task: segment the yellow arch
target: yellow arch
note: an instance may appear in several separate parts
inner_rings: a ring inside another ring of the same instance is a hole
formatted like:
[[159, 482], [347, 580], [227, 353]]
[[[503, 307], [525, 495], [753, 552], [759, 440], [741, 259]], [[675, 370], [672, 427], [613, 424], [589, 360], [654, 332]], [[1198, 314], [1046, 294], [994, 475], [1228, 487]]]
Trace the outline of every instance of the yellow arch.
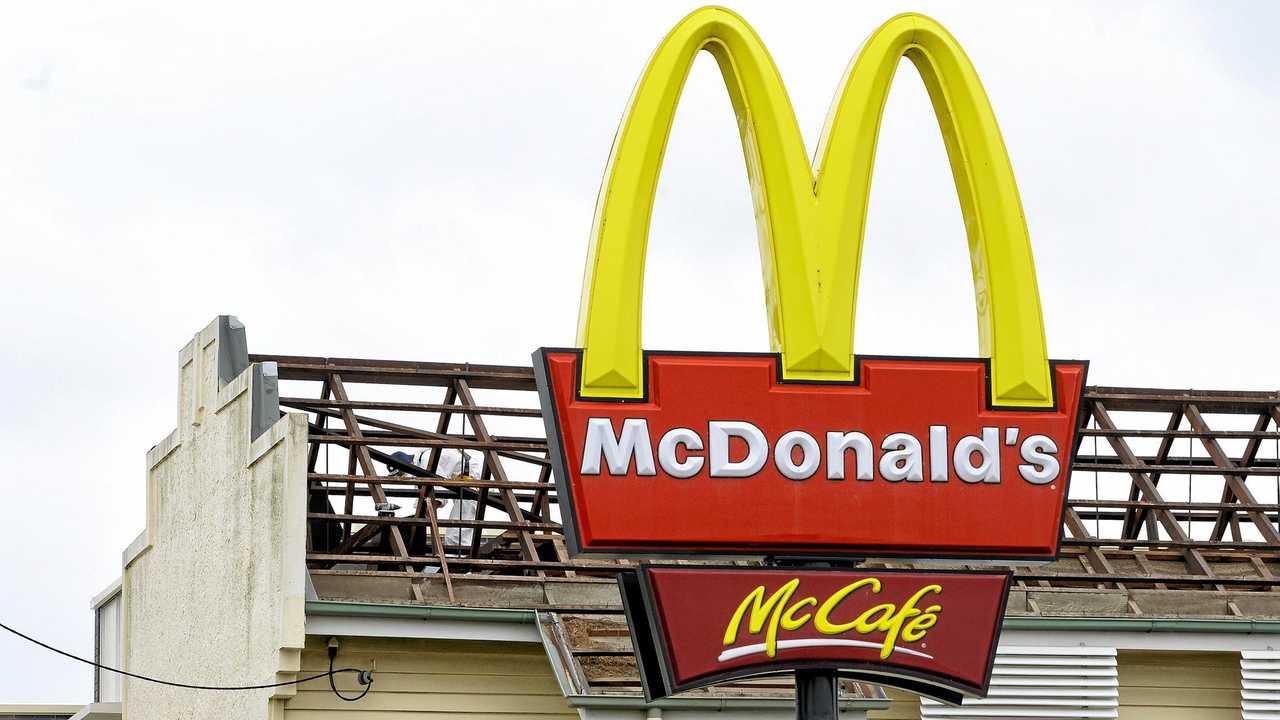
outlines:
[[991, 108], [974, 68], [952, 36], [934, 20], [914, 13], [895, 16], [874, 32], [851, 62], [829, 112], [813, 169], [805, 156], [803, 140], [779, 74], [760, 38], [741, 17], [724, 8], [706, 7], [686, 16], [661, 42], [637, 84], [616, 137], [597, 204], [580, 307], [578, 343], [584, 349], [581, 393], [594, 397], [637, 397], [643, 394], [640, 343], [643, 276], [650, 216], [661, 166], [676, 107], [695, 54], [704, 48], [716, 58], [735, 110], [755, 205], [772, 349], [782, 354], [784, 378], [800, 380], [850, 380], [853, 374], [852, 343], [860, 263], [871, 174], [884, 104], [900, 57], [911, 58], [924, 80], [942, 131], [965, 220], [974, 281], [981, 355], [992, 358], [992, 394], [996, 404], [1033, 407], [1053, 405], [1041, 310], [1030, 243], [1010, 162]]

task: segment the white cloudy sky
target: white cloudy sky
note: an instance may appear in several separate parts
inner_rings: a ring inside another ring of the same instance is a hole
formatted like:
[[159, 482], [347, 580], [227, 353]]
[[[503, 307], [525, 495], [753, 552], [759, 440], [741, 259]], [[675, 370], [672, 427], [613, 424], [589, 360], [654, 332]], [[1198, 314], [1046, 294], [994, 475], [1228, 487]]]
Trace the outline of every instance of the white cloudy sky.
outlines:
[[[414, 1], [401, 3], [13, 3], [0, 12], [0, 366], [7, 383], [0, 409], [0, 522], [8, 538], [0, 544], [0, 619], [75, 652], [92, 652], [90, 597], [119, 574], [120, 552], [144, 523], [144, 452], [174, 426], [176, 350], [217, 313], [234, 313], [246, 322], [253, 352], [519, 363], [539, 344], [571, 344], [584, 249], [601, 172], [630, 87], [655, 42], [693, 3], [477, 4]], [[772, 49], [812, 148], [833, 90], [851, 53], [876, 24], [902, 9], [923, 9], [949, 26], [970, 53], [992, 98], [1017, 172], [1039, 269], [1052, 356], [1091, 358], [1095, 384], [1266, 389], [1280, 386], [1280, 344], [1274, 310], [1280, 267], [1280, 52], [1271, 41], [1280, 11], [1264, 3], [955, 4], [923, 1], [837, 4], [736, 2]], [[646, 347], [761, 350], [767, 347], [750, 202], [728, 99], [708, 56], [696, 65], [674, 129], [652, 230], [645, 326]], [[888, 102], [869, 223], [856, 344], [860, 352], [972, 355], [976, 344], [964, 236], [941, 142], [922, 87], [908, 63]], [[0, 636], [0, 701], [87, 702], [92, 687], [89, 669]]]

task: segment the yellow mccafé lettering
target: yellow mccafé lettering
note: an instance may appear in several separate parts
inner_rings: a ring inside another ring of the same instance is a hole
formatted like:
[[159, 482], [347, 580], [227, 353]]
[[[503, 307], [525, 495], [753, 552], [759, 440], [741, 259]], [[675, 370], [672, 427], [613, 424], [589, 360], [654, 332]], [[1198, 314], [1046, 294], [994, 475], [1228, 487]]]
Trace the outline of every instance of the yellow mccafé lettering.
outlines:
[[788, 581], [767, 597], [765, 585], [757, 586], [741, 602], [727, 625], [723, 638], [723, 645], [730, 646], [736, 642], [745, 618], [747, 634], [765, 633], [764, 643], [766, 656], [775, 657], [779, 631], [797, 631], [810, 623], [820, 634], [832, 636], [847, 634], [868, 635], [884, 633], [880, 651], [880, 659], [888, 659], [900, 641], [914, 643], [923, 640], [929, 629], [935, 626], [942, 608], [941, 604], [919, 605], [925, 597], [943, 592], [940, 585], [930, 584], [920, 588], [903, 604], [885, 603], [873, 605], [850, 619], [842, 621], [836, 616], [848, 597], [865, 588], [872, 595], [880, 594], [882, 583], [877, 577], [867, 577], [844, 586], [820, 602], [816, 597], [806, 596], [792, 602], [800, 583], [798, 578]]

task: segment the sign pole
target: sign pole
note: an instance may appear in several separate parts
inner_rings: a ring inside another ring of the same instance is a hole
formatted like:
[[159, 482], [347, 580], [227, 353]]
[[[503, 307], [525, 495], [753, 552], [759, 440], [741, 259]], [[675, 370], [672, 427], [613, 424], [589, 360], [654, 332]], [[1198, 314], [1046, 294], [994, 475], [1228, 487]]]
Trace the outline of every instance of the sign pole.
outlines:
[[822, 669], [820, 670], [796, 670], [795, 675], [796, 711], [797, 720], [838, 720], [839, 716], [838, 693], [839, 685], [837, 673], [833, 670]]
[[[835, 669], [795, 670], [796, 716], [798, 720], [838, 720], [840, 712], [838, 702], [839, 686], [838, 675]], [[803, 559], [790, 560], [785, 558], [765, 557], [763, 565], [775, 567], [815, 568], [828, 568], [843, 567], [851, 569], [860, 564], [860, 560], [848, 560], [842, 561]]]

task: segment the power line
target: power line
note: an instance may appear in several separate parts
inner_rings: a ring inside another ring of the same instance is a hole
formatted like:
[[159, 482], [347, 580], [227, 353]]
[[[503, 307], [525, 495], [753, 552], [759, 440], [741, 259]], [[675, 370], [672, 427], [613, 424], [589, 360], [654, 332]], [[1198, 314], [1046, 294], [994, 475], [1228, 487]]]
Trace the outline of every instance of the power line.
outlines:
[[[330, 671], [294, 680], [268, 684], [233, 686], [216, 686], [192, 684], [163, 680], [104, 665], [59, 649], [4, 624], [0, 622], [0, 628], [29, 642], [55, 653], [102, 670], [148, 682], [174, 687], [189, 689], [219, 691], [242, 691], [272, 688], [299, 684], [322, 678], [329, 678], [332, 691], [342, 700], [354, 702], [364, 697], [371, 689], [373, 678], [371, 672], [355, 668], [346, 668], [334, 669], [333, 664], [337, 648], [331, 648], [329, 660]], [[343, 673], [356, 673], [358, 682], [366, 687], [359, 696], [353, 697], [344, 696], [338, 691], [334, 682], [334, 676]]]

